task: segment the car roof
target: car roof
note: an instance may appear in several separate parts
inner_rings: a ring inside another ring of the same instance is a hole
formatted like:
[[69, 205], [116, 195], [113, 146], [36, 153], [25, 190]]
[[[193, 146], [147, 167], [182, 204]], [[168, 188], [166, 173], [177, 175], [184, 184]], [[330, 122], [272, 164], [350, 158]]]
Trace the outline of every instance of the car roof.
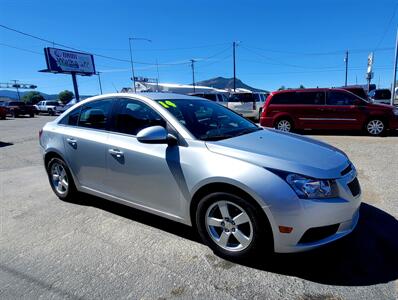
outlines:
[[347, 90], [343, 88], [307, 88], [305, 89], [289, 89], [285, 90], [277, 91], [272, 92], [273, 95], [277, 94], [293, 92], [309, 92], [324, 91], [328, 91], [330, 90], [347, 92]]
[[[137, 95], [141, 96], [146, 97], [153, 100], [158, 100], [177, 99], [186, 99], [199, 100], [203, 100], [203, 98], [182, 94], [172, 93], [166, 93], [152, 92], [148, 93], [144, 92], [146, 93], [128, 94], [126, 95], [134, 96], [132, 95]], [[121, 96], [124, 94], [117, 94]]]

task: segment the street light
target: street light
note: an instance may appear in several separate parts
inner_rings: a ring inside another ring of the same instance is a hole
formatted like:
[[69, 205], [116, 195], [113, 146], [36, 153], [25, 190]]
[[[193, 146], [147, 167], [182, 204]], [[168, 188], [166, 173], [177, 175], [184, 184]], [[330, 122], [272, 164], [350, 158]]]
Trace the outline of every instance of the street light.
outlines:
[[129, 37], [129, 41], [130, 59], [131, 65], [132, 77], [133, 83], [134, 93], [136, 93], [135, 80], [134, 68], [132, 56], [132, 48], [131, 41], [134, 40], [142, 40], [150, 42], [152, 42], [152, 40], [144, 38], [139, 38]]

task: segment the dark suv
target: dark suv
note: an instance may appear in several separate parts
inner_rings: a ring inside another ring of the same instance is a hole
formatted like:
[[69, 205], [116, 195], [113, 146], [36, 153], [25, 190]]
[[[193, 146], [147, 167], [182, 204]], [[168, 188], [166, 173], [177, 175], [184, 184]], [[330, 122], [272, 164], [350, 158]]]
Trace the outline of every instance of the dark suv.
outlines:
[[388, 105], [376, 104], [370, 103], [354, 94], [343, 89], [308, 89], [277, 91], [270, 94], [264, 106], [260, 121], [261, 126], [273, 127], [285, 131], [290, 131], [294, 129], [317, 129], [350, 130], [365, 130], [371, 135], [380, 135], [384, 133], [386, 129], [398, 130], [398, 109]]

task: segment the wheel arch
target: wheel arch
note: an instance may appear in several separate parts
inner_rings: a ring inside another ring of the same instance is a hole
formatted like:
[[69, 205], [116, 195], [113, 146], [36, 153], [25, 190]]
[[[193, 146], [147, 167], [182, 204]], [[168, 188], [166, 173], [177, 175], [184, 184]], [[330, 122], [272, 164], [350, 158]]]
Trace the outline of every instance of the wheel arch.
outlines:
[[273, 228], [271, 225], [271, 219], [272, 217], [268, 211], [268, 214], [255, 198], [246, 191], [239, 187], [230, 183], [220, 182], [214, 182], [212, 183], [208, 183], [204, 185], [197, 189], [193, 195], [191, 200], [189, 212], [191, 224], [194, 225], [196, 222], [196, 211], [200, 200], [207, 195], [218, 192], [224, 192], [233, 194], [238, 196], [248, 201], [255, 206], [259, 213], [261, 214], [273, 235]]
[[79, 185], [79, 183], [75, 175], [70, 167], [69, 168], [68, 162], [65, 158], [60, 152], [55, 149], [50, 149], [46, 151], [43, 158], [44, 158], [44, 163], [46, 171], [47, 171], [48, 164], [52, 158], [57, 158], [61, 159], [65, 163], [68, 168], [68, 169], [72, 176], [72, 178], [76, 187], [76, 189]]

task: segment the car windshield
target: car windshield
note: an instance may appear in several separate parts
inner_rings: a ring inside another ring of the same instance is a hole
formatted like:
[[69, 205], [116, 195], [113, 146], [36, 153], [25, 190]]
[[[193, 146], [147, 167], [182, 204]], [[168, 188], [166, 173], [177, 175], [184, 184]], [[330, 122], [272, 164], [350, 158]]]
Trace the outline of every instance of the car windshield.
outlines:
[[207, 100], [185, 99], [169, 100], [155, 100], [165, 108], [198, 139], [205, 141], [214, 141], [226, 139], [263, 129], [232, 111], [216, 103]]

